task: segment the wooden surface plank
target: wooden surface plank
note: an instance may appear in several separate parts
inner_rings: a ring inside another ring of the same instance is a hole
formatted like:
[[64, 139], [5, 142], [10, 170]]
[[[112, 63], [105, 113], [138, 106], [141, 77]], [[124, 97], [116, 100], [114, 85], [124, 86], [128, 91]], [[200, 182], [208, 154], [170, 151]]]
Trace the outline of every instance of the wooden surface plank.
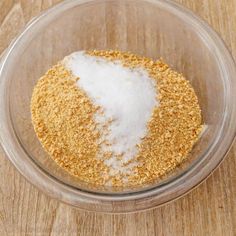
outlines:
[[[0, 150], [0, 235], [108, 235], [138, 235], [142, 236], [149, 235], [217, 235], [236, 236], [236, 145], [235, 143], [222, 165], [203, 183], [197, 188], [187, 195], [176, 201], [160, 208], [139, 213], [123, 215], [113, 215], [98, 213], [90, 213], [81, 211], [56, 201], [45, 195], [30, 184], [19, 174], [8, 160], [2, 150]], [[177, 0], [205, 19], [222, 37], [236, 59], [236, 0]], [[41, 11], [59, 2], [61, 0], [0, 0], [0, 53], [8, 46], [10, 42], [30, 19]]]

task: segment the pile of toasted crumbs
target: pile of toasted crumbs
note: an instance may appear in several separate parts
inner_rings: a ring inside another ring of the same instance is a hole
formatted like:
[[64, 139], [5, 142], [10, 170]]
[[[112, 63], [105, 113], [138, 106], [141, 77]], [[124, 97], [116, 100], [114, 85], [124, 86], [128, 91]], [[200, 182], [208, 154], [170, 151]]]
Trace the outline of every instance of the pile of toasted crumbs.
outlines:
[[101, 160], [96, 159], [96, 154], [99, 150], [99, 146], [96, 141], [100, 135], [96, 128], [96, 124], [93, 119], [93, 113], [97, 110], [84, 93], [75, 86], [76, 78], [73, 78], [69, 72], [59, 63], [59, 64], [51, 68], [38, 82], [34, 89], [31, 104], [32, 119], [35, 131], [44, 148], [56, 162], [58, 164], [74, 176], [78, 176], [82, 180], [88, 182], [94, 182], [101, 185], [105, 184], [105, 174], [108, 170]]
[[197, 97], [189, 82], [180, 74], [172, 70], [163, 61], [154, 61], [148, 58], [118, 51], [99, 51], [95, 50], [86, 52], [90, 55], [105, 58], [112, 61], [120, 60], [124, 66], [131, 68], [142, 67], [148, 71], [150, 77], [157, 82], [157, 91], [159, 102], [159, 106], [154, 109], [151, 119], [147, 125], [148, 129], [147, 136], [143, 138], [142, 142], [138, 144], [138, 154], [134, 159], [140, 164], [134, 168], [133, 174], [128, 177], [128, 181], [124, 182], [121, 175], [113, 176], [109, 176], [109, 168], [104, 164], [103, 160], [96, 157], [100, 151], [99, 138], [101, 134], [97, 128], [98, 124], [94, 121], [94, 113], [100, 109], [94, 105], [87, 96], [76, 84], [77, 79], [60, 63], [48, 71], [38, 82], [34, 89], [31, 103], [32, 119], [35, 131], [43, 147], [56, 162], [71, 174], [75, 176], [80, 180], [96, 185], [104, 185], [111, 182], [113, 186], [132, 186], [141, 185], [152, 182], [171, 171], [185, 159], [198, 139], [203, 127], [202, 123], [201, 110], [199, 106]]

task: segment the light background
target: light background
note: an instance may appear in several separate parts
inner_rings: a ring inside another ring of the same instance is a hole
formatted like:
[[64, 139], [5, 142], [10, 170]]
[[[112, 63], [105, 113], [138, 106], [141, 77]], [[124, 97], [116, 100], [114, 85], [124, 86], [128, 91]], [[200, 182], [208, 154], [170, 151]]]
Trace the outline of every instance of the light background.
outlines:
[[[180, 199], [170, 204], [157, 209], [139, 213], [124, 215], [110, 215], [98, 213], [91, 213], [80, 211], [52, 199], [40, 192], [23, 178], [15, 169], [0, 148], [0, 235], [69, 235], [110, 236], [114, 235], [123, 236], [150, 236], [154, 235], [173, 236], [191, 235], [202, 236], [208, 235], [221, 236], [236, 236], [236, 142], [224, 162], [208, 179], [197, 188], [187, 195]], [[181, 3], [192, 10], [204, 19], [222, 36], [233, 55], [236, 59], [236, 0], [177, 0]], [[8, 46], [10, 42], [28, 21], [43, 10], [61, 1], [59, 0], [0, 0], [0, 54]]]

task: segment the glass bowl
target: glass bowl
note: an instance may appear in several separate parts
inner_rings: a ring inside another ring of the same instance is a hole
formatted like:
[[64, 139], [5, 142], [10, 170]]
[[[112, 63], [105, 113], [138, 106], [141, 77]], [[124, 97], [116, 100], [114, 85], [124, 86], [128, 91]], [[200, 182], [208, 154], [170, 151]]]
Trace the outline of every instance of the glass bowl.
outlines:
[[[235, 136], [236, 124], [236, 110], [235, 106], [236, 94], [235, 66], [233, 60], [224, 44], [217, 34], [204, 22], [188, 10], [171, 1], [157, 0], [70, 0], [62, 3], [50, 9], [31, 21], [3, 55], [0, 68], [0, 137], [2, 145], [9, 158], [23, 176], [44, 192], [57, 199], [77, 207], [88, 210], [118, 213], [142, 210], [158, 206], [177, 198], [192, 189], [209, 175], [219, 164], [229, 149]], [[155, 59], [162, 57], [173, 68], [182, 73], [191, 83], [197, 93], [202, 110], [204, 122], [208, 127], [194, 147], [187, 160], [174, 171], [158, 181], [154, 184], [130, 189], [107, 189], [97, 186], [93, 187], [79, 181], [57, 166], [42, 148], [35, 134], [31, 123], [30, 104], [32, 90], [38, 79], [53, 65], [67, 55], [75, 51], [85, 49], [116, 49], [129, 51]]]

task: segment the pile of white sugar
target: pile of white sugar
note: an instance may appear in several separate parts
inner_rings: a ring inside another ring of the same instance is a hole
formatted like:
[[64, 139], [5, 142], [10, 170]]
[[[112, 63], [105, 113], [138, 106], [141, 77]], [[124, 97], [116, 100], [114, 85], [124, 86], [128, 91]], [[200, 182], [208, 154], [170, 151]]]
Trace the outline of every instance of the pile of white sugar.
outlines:
[[151, 117], [153, 109], [158, 105], [157, 96], [155, 86], [155, 81], [149, 77], [148, 73], [142, 68], [131, 69], [123, 66], [121, 62], [117, 61], [109, 61], [99, 57], [87, 55], [83, 50], [72, 54], [66, 57], [63, 62], [66, 68], [71, 71], [74, 76], [79, 77], [77, 84], [79, 88], [85, 91], [94, 104], [101, 107], [103, 113], [98, 112], [95, 117], [95, 121], [100, 124], [99, 128], [110, 121], [108, 128], [108, 132], [103, 133], [102, 141], [107, 141], [101, 143], [101, 151], [105, 153], [110, 152], [111, 156], [105, 159], [104, 163], [110, 167], [110, 174], [113, 176], [119, 173], [126, 175], [131, 174], [132, 168], [139, 163], [131, 161], [137, 154], [137, 144], [141, 143], [142, 138], [146, 136], [147, 132], [147, 124]]

